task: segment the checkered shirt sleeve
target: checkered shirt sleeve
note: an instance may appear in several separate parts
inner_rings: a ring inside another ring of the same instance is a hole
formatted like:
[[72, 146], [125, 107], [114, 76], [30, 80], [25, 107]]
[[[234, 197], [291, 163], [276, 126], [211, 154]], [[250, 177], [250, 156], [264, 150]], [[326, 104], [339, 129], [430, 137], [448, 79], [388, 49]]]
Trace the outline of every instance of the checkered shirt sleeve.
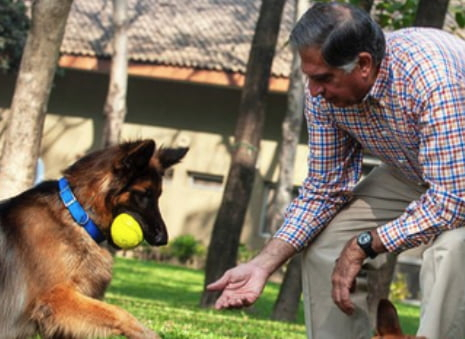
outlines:
[[428, 99], [428, 103], [421, 115], [420, 126], [420, 141], [418, 158], [422, 168], [423, 178], [429, 185], [429, 189], [417, 200], [412, 202], [399, 218], [379, 228], [378, 232], [385, 247], [390, 251], [399, 251], [426, 243], [444, 231], [465, 226], [465, 83], [450, 82], [440, 86], [433, 91]]
[[307, 91], [306, 100], [306, 115], [309, 139], [308, 174], [300, 190], [299, 195], [295, 198], [286, 211], [284, 224], [274, 236], [292, 244], [296, 250], [300, 250], [323, 229], [343, 205], [350, 200], [351, 192], [361, 173], [362, 154], [360, 144], [356, 143], [347, 133], [339, 129], [315, 108], [312, 98]]

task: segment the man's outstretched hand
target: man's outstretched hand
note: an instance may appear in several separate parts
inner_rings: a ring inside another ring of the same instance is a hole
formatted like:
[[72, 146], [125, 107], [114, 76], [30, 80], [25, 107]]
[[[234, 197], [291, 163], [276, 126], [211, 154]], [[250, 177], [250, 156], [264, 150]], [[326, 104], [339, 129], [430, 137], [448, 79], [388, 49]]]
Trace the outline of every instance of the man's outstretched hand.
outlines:
[[211, 291], [223, 291], [215, 304], [215, 309], [234, 308], [249, 306], [255, 302], [262, 292], [269, 275], [264, 269], [249, 262], [250, 263], [242, 264], [225, 272], [225, 273], [221, 278], [207, 286], [207, 289]]
[[295, 254], [295, 249], [289, 244], [279, 239], [272, 239], [259, 254], [259, 255], [247, 263], [239, 265], [225, 272], [221, 278], [207, 286], [207, 290], [214, 291], [223, 291], [215, 304], [215, 309], [232, 308], [237, 308], [249, 306], [255, 302], [262, 292], [269, 276], [287, 260]]

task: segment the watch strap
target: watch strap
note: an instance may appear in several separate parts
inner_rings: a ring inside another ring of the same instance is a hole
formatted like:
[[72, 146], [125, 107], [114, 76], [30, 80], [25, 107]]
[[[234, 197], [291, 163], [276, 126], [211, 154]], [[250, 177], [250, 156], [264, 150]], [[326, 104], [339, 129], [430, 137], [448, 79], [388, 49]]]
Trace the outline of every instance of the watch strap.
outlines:
[[357, 243], [360, 247], [365, 253], [366, 255], [372, 259], [376, 257], [378, 254], [373, 250], [372, 245], [373, 237], [369, 231], [367, 231], [360, 234], [365, 234], [369, 235], [370, 239], [371, 240], [367, 243], [363, 243], [359, 242], [359, 238], [357, 236]]

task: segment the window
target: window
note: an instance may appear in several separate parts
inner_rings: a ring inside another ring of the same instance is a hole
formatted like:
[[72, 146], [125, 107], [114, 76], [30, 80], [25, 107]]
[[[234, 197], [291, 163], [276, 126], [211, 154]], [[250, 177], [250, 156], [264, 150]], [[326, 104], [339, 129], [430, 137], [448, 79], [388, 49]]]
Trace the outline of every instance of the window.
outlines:
[[190, 180], [191, 185], [196, 188], [200, 189], [220, 191], [223, 187], [223, 175], [216, 175], [204, 173], [189, 171], [188, 173]]

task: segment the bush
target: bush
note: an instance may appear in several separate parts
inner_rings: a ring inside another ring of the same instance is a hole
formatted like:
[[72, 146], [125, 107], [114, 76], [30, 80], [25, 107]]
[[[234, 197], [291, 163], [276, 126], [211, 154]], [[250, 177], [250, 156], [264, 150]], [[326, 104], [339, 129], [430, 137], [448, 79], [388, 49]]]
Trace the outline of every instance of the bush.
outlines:
[[182, 235], [177, 237], [170, 243], [166, 249], [168, 255], [176, 258], [183, 264], [187, 263], [188, 261], [192, 261], [195, 256], [199, 256], [205, 254], [205, 249], [203, 245], [191, 235]]
[[250, 261], [257, 253], [257, 251], [250, 250], [245, 244], [240, 244], [238, 250], [237, 261], [240, 263], [242, 263]]
[[26, 14], [26, 7], [23, 1], [13, 0], [0, 0], [0, 70], [2, 73], [14, 71], [18, 70], [24, 45], [27, 37], [28, 30], [31, 22]]
[[389, 298], [393, 301], [402, 301], [406, 299], [410, 296], [409, 294], [408, 287], [405, 275], [401, 273], [397, 273], [394, 278], [390, 286], [390, 294]]

